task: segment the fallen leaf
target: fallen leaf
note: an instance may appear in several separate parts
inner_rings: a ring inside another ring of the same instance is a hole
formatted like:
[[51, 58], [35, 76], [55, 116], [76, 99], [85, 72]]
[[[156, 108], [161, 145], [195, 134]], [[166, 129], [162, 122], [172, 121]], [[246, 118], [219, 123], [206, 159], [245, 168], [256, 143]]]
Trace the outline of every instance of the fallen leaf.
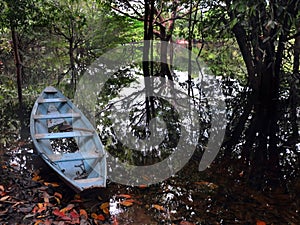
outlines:
[[39, 218], [45, 218], [47, 216], [45, 215], [40, 215], [35, 218], [41, 219]]
[[57, 192], [56, 193], [55, 191], [54, 196], [60, 199], [62, 199], [62, 194], [61, 194]]
[[131, 198], [131, 195], [125, 194], [119, 194], [121, 195], [117, 195], [117, 197], [127, 198]]
[[63, 217], [66, 216], [64, 212], [62, 212], [57, 208], [55, 208], [52, 213], [54, 213], [52, 214], [59, 217]]
[[131, 201], [126, 200], [119, 203], [122, 205], [128, 207], [133, 205], [133, 202]]
[[37, 181], [41, 180], [41, 177], [39, 175], [35, 174], [34, 175], [32, 178], [33, 181]]
[[105, 209], [102, 209], [105, 214], [109, 214], [109, 209], [107, 208], [103, 208]]
[[160, 211], [165, 211], [165, 208], [164, 207], [157, 204], [154, 204], [153, 207], [154, 208]]
[[140, 188], [147, 188], [147, 185], [142, 184], [142, 185], [137, 186]]
[[256, 225], [266, 225], [266, 223], [264, 221], [258, 220], [256, 221]]
[[35, 206], [32, 211], [32, 213], [36, 214], [38, 209], [38, 208], [39, 207]]
[[98, 216], [96, 213], [92, 213], [91, 216], [93, 219], [97, 219], [97, 215]]
[[6, 195], [8, 194], [4, 191], [5, 192], [1, 191], [0, 190], [0, 195], [1, 197]]
[[58, 204], [60, 204], [60, 199], [56, 197], [54, 197]]
[[9, 199], [11, 197], [9, 196], [5, 196], [1, 198], [0, 197], [0, 201], [5, 201]]
[[70, 204], [68, 205], [64, 208], [59, 211], [66, 213], [65, 212], [69, 211], [74, 208], [74, 204]]
[[46, 204], [42, 203], [39, 203], [37, 204], [38, 208], [37, 212], [40, 213], [46, 210]]
[[80, 212], [79, 213], [81, 218], [86, 219], [88, 219], [88, 217], [87, 213], [84, 209], [80, 209]]
[[102, 203], [100, 207], [101, 210], [102, 208], [102, 210], [109, 207], [109, 202], [104, 202], [106, 203]]
[[127, 202], [133, 202], [131, 203], [138, 202], [136, 200], [132, 199], [125, 199], [127, 200], [123, 200]]
[[100, 213], [97, 217], [97, 220], [104, 221], [105, 219], [105, 217], [101, 214]]
[[39, 225], [41, 222], [43, 225], [44, 221], [42, 220], [38, 220], [33, 224], [35, 225]]
[[56, 216], [60, 218], [62, 220], [67, 221], [71, 221], [72, 219], [63, 212], [57, 208], [51, 212]]
[[70, 218], [71, 216], [72, 220], [74, 219], [78, 219], [80, 216], [74, 208], [70, 213]]
[[4, 192], [5, 190], [4, 186], [2, 185], [0, 185], [0, 191]]
[[54, 182], [53, 183], [49, 182], [44, 182], [45, 187], [46, 186], [59, 187], [59, 184]]
[[49, 203], [49, 199], [50, 195], [45, 191], [43, 193], [44, 202], [47, 203]]

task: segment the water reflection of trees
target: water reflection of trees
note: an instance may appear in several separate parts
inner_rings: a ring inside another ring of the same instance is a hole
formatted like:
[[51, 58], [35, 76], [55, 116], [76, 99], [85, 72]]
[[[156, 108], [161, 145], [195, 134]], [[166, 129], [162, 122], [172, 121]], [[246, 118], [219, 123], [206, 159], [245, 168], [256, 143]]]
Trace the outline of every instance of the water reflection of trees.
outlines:
[[226, 138], [223, 144], [225, 158], [239, 158], [242, 163], [249, 168], [248, 179], [252, 181], [261, 181], [257, 183], [262, 183], [266, 182], [270, 185], [278, 185], [279, 180], [284, 180], [288, 178], [295, 178], [299, 172], [299, 156], [300, 152], [299, 145], [299, 136], [298, 132], [299, 116], [297, 119], [297, 107], [299, 107], [299, 94], [296, 94], [294, 82], [290, 77], [290, 81], [281, 86], [279, 98], [264, 104], [261, 102], [257, 101], [257, 97], [253, 92], [247, 91], [241, 92], [236, 98], [231, 100], [229, 105], [232, 112], [231, 114], [230, 123], [227, 128]]
[[[237, 165], [237, 169], [242, 169], [247, 170], [247, 179], [255, 184], [278, 185], [280, 179], [295, 178], [299, 172], [299, 142], [297, 108], [299, 103], [297, 93], [293, 88], [295, 87], [292, 82], [286, 82], [287, 85], [281, 87], [280, 94], [281, 97], [276, 101], [276, 104], [272, 103], [266, 105], [258, 104], [255, 97], [248, 88], [244, 88], [239, 85], [237, 81], [231, 80], [228, 86], [228, 80], [223, 79], [223, 90], [226, 97], [227, 108], [229, 119], [223, 144], [219, 160], [228, 160], [239, 161], [241, 168]], [[147, 151], [135, 151], [123, 145], [119, 140], [112, 127], [112, 122], [109, 118], [109, 110], [103, 111], [98, 115], [99, 123], [105, 126], [101, 127], [103, 140], [109, 146], [108, 151], [113, 155], [121, 160], [129, 161], [132, 165], [148, 165], [156, 163], [171, 155], [175, 150], [176, 144], [180, 135], [180, 124], [174, 107], [165, 100], [158, 98], [154, 98], [153, 100], [155, 111], [155, 115], [165, 121], [168, 132], [166, 136], [163, 132], [159, 135], [165, 136], [164, 140], [155, 148], [148, 149]], [[145, 139], [150, 135], [149, 128], [146, 123], [146, 116], [147, 114], [145, 97], [142, 100], [132, 104], [130, 115], [131, 127], [128, 131], [132, 133], [137, 139]], [[199, 96], [195, 96], [193, 105], [196, 102], [201, 120], [201, 129], [199, 129], [199, 149], [203, 149], [209, 136], [210, 130], [210, 117], [209, 108], [206, 102], [199, 98]], [[108, 83], [105, 90], [111, 93], [115, 92], [119, 88], [121, 83], [115, 83], [112, 78]], [[136, 79], [135, 75], [136, 71], [131, 70], [131, 73], [123, 73], [129, 83]], [[143, 91], [137, 92], [130, 98], [134, 99], [143, 94]], [[194, 86], [194, 93], [201, 92], [195, 84]], [[119, 71], [118, 80], [123, 71]], [[108, 97], [104, 92], [103, 97]], [[184, 89], [188, 85], [182, 85]], [[200, 160], [203, 150], [198, 159]], [[113, 89], [109, 90], [108, 86]]]

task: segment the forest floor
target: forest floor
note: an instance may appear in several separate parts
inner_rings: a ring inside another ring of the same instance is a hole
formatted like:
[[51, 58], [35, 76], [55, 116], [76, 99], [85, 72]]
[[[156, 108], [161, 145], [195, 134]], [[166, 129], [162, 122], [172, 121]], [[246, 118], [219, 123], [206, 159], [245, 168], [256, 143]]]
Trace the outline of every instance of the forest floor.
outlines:
[[209, 169], [203, 174], [199, 175], [198, 171], [191, 172], [190, 168], [185, 168], [177, 175], [159, 184], [146, 187], [130, 187], [114, 183], [108, 181], [107, 188], [103, 189], [96, 189], [77, 194], [64, 184], [58, 178], [41, 160], [36, 154], [28, 154], [28, 149], [32, 148], [31, 143], [23, 141], [9, 151], [0, 156], [0, 224], [43, 224], [47, 225], [54, 224], [62, 225], [67, 224], [111, 224], [115, 225], [132, 224], [140, 225], [145, 224], [177, 224], [182, 225], [205, 224], [286, 224], [295, 225], [300, 221], [299, 210], [299, 183], [289, 187], [279, 186], [275, 188], [266, 188], [262, 190], [256, 190], [245, 182], [246, 171], [228, 173], [228, 165], [216, 165]]

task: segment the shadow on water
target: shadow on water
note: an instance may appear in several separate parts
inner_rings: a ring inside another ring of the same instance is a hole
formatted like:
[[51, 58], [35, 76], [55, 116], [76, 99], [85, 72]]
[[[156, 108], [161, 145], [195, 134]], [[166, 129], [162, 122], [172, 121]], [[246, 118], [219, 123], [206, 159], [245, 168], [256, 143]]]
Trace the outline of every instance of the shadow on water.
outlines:
[[[259, 144], [258, 139], [263, 137], [253, 134], [249, 135], [249, 130], [254, 120], [253, 110], [249, 105], [249, 99], [241, 86], [232, 79], [227, 87], [228, 80], [224, 80], [223, 85], [227, 106], [227, 112], [230, 122], [227, 129], [227, 138], [225, 142], [230, 147], [230, 151], [224, 147], [210, 167], [204, 171], [199, 172], [198, 167], [203, 151], [203, 146], [207, 141], [209, 130], [208, 111], [204, 109], [201, 123], [202, 127], [199, 145], [194, 154], [184, 168], [168, 179], [157, 184], [134, 187], [118, 184], [108, 180], [107, 188], [99, 190], [92, 190], [81, 193], [79, 197], [69, 188], [62, 183], [59, 179], [41, 160], [35, 153], [29, 135], [20, 136], [20, 123], [14, 113], [9, 110], [2, 110], [1, 143], [0, 147], [1, 171], [0, 175], [2, 179], [0, 184], [11, 188], [10, 193], [19, 191], [24, 194], [15, 195], [18, 200], [26, 199], [26, 204], [39, 202], [41, 189], [46, 182], [51, 184], [58, 183], [59, 186], [47, 186], [47, 192], [50, 196], [60, 192], [63, 196], [60, 205], [76, 204], [80, 208], [85, 208], [90, 213], [100, 213], [104, 203], [109, 202], [109, 214], [105, 214], [105, 221], [99, 223], [124, 224], [254, 224], [259, 221], [264, 221], [268, 224], [296, 224], [300, 221], [299, 210], [300, 181], [299, 176], [299, 139], [291, 138], [291, 125], [288, 111], [283, 111], [279, 117], [280, 129], [278, 133], [277, 147], [273, 152], [267, 151], [260, 156], [265, 160], [258, 160], [256, 154], [262, 153], [260, 149], [256, 148]], [[134, 151], [125, 147], [118, 141], [112, 128], [112, 122], [109, 118], [109, 109], [98, 114], [98, 121], [101, 138], [105, 144], [108, 151], [121, 160], [128, 161], [135, 165], [148, 165], [164, 159], [174, 152], [173, 145], [177, 142], [179, 134], [176, 114], [170, 105], [160, 99], [156, 99], [157, 112], [161, 112], [160, 117], [168, 122], [166, 126], [169, 132], [161, 145], [150, 152]], [[14, 222], [23, 221], [25, 215], [32, 213], [33, 206], [26, 211], [21, 203], [14, 209], [19, 209], [18, 213], [11, 208], [3, 215], [5, 202], [1, 201], [0, 206], [0, 222]], [[133, 111], [141, 116], [131, 115], [139, 123], [134, 124], [132, 131], [136, 137], [142, 137], [148, 134], [143, 122], [144, 104], [140, 103]], [[107, 89], [108, 93], [117, 93], [120, 88], [119, 83], [110, 80], [109, 86], [114, 90]], [[269, 164], [273, 154], [277, 154], [279, 162], [274, 171], [274, 166]], [[110, 101], [103, 92], [103, 105], [99, 104], [100, 109]], [[128, 81], [134, 80], [134, 76], [126, 72]], [[23, 117], [29, 118], [30, 106]], [[251, 135], [255, 140], [250, 145], [248, 139]], [[38, 174], [40, 180], [34, 181], [33, 177]], [[206, 108], [204, 103], [198, 103], [200, 107]], [[281, 110], [287, 103], [282, 101]], [[64, 147], [69, 148], [68, 144], [61, 143]], [[299, 121], [299, 106], [298, 109], [298, 123]], [[28, 221], [33, 221], [31, 216]], [[29, 124], [25, 122], [27, 129]]]

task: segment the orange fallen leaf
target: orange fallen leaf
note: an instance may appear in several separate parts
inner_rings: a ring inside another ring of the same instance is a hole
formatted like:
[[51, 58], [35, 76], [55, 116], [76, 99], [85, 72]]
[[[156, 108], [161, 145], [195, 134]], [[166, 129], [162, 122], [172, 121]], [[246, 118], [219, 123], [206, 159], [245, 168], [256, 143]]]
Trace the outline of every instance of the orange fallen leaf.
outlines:
[[97, 217], [97, 220], [104, 221], [105, 219], [105, 217], [101, 214], [100, 213]]
[[104, 202], [106, 203], [102, 203], [100, 207], [100, 209], [104, 209], [109, 207], [109, 202]]
[[57, 208], [55, 208], [52, 213], [53, 213], [53, 215], [60, 217], [65, 217], [66, 216], [64, 212], [61, 211]]
[[128, 207], [133, 205], [133, 202], [131, 201], [126, 200], [119, 203], [122, 205]]
[[97, 219], [98, 215], [96, 213], [92, 213], [91, 216], [93, 219]]
[[61, 194], [57, 192], [56, 193], [55, 191], [54, 196], [60, 199], [62, 199], [62, 194]]
[[125, 199], [127, 200], [123, 200], [127, 202], [132, 202], [133, 203], [137, 201], [133, 199]]
[[38, 203], [37, 205], [38, 207], [37, 212], [40, 213], [46, 210], [46, 204], [44, 203]]
[[266, 225], [266, 223], [264, 221], [258, 220], [256, 221], [256, 225]]
[[74, 208], [74, 204], [70, 204], [68, 205], [64, 208], [59, 211], [64, 212], [65, 212], [69, 211]]
[[87, 213], [84, 209], [80, 209], [80, 212], [79, 213], [81, 218], [86, 219], [87, 221], [88, 217]]
[[40, 225], [38, 224], [45, 222], [42, 220], [38, 220], [33, 224], [36, 225]]
[[107, 208], [103, 208], [105, 209], [102, 209], [105, 214], [109, 214], [109, 209]]
[[164, 207], [157, 204], [154, 204], [153, 207], [154, 208], [160, 211], [165, 211], [165, 208]]
[[59, 187], [59, 184], [54, 182], [53, 183], [49, 182], [44, 182], [45, 187], [46, 186]]
[[147, 185], [142, 184], [142, 185], [137, 186], [140, 188], [147, 188]]
[[37, 181], [41, 180], [41, 177], [35, 174], [34, 175], [32, 178], [33, 181]]
[[47, 216], [45, 215], [40, 215], [36, 217], [37, 219], [44, 218]]
[[62, 220], [68, 221], [72, 221], [72, 219], [63, 212], [57, 208], [55, 209], [54, 209], [52, 213], [56, 216], [57, 216]]
[[116, 196], [118, 197], [127, 198], [131, 198], [131, 195], [125, 194], [120, 194]]

